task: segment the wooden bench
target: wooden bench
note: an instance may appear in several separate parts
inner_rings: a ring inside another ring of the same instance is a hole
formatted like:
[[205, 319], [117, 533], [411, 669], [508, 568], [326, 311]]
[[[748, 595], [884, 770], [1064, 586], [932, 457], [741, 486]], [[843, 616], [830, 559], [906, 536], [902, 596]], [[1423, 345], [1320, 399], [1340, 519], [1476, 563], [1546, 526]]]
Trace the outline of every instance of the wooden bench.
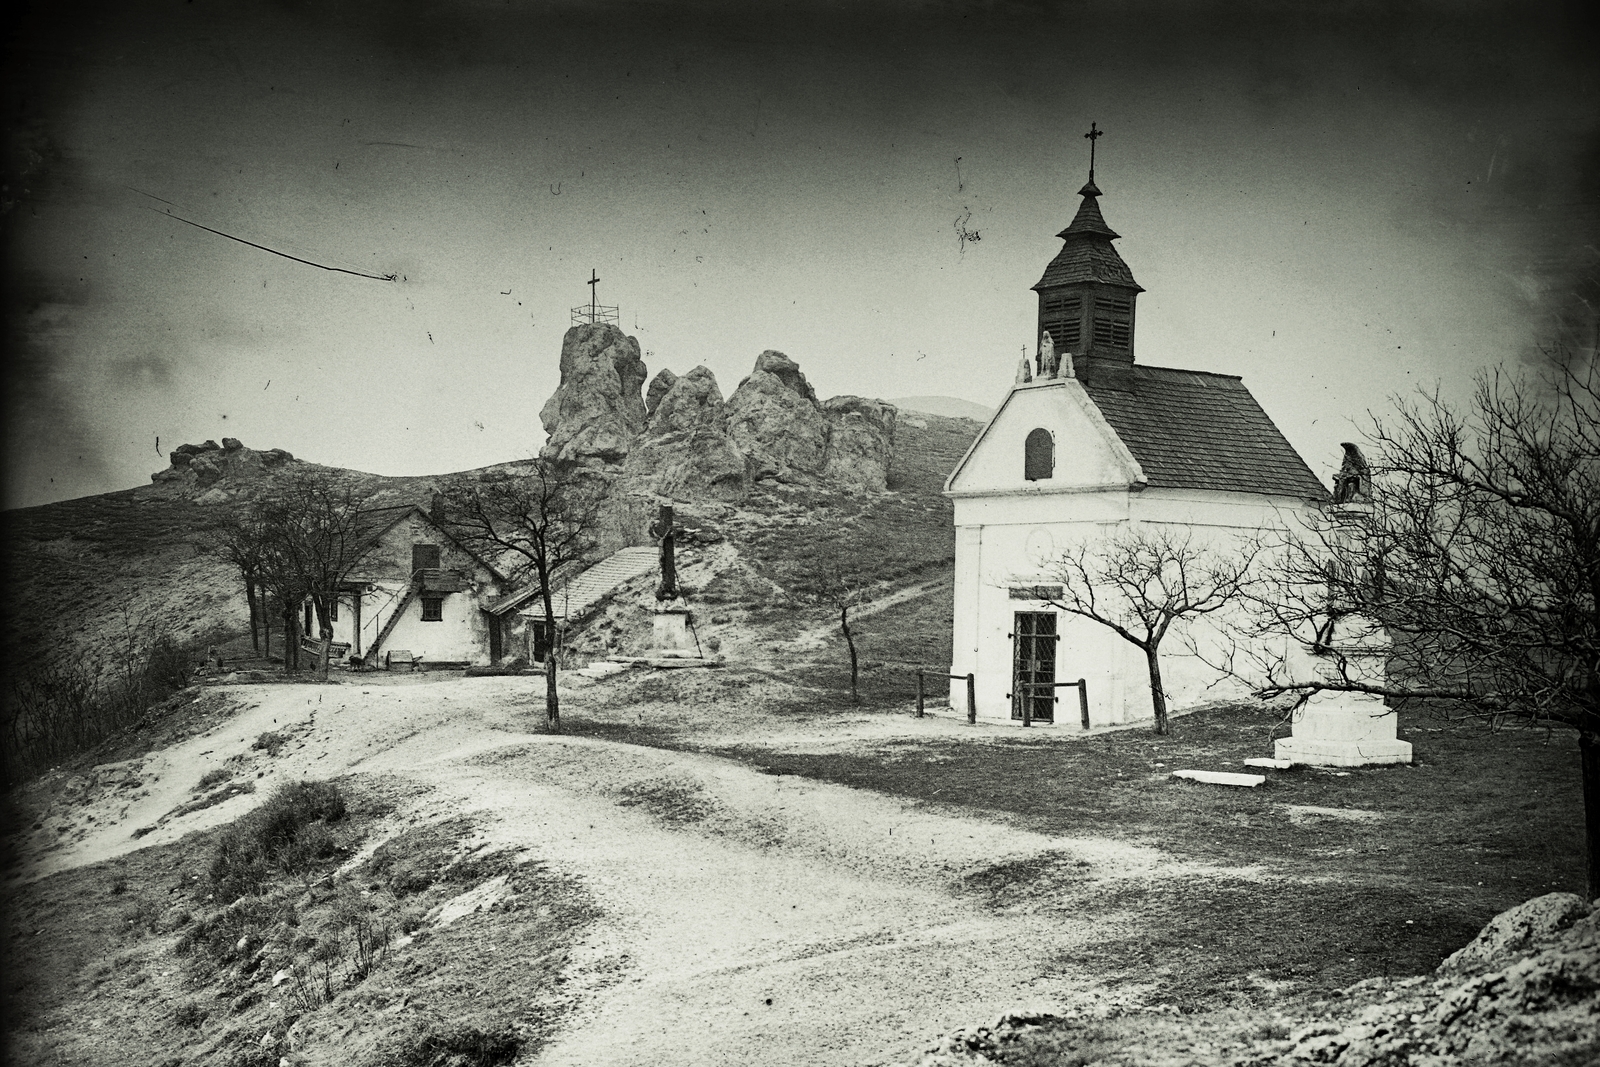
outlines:
[[[331, 642], [329, 646], [329, 657], [331, 662], [337, 662], [347, 657], [352, 646], [350, 642]], [[321, 639], [302, 638], [301, 649], [314, 657], [321, 652]]]
[[422, 660], [422, 653], [414, 654], [408, 650], [392, 650], [385, 653], [385, 670], [393, 670], [416, 671]]

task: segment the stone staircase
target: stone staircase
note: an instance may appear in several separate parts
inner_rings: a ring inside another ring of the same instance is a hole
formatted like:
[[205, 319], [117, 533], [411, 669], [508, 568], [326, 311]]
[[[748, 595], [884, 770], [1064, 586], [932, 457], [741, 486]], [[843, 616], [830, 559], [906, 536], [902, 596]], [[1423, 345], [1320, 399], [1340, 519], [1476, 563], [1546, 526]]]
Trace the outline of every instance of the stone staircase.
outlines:
[[654, 569], [658, 564], [658, 550], [652, 546], [640, 546], [623, 549], [572, 578], [554, 596], [556, 610], [570, 620], [579, 617], [601, 599], [625, 582]]

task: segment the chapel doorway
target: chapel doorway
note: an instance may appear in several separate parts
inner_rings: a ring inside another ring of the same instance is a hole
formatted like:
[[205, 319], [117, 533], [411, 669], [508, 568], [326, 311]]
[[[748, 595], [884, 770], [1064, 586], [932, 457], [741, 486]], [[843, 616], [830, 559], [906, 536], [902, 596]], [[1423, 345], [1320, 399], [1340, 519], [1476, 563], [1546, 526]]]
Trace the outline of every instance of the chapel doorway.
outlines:
[[1055, 697], [1057, 635], [1057, 615], [1053, 612], [1016, 612], [1013, 636], [1014, 646], [1014, 674], [1012, 698], [1012, 718], [1022, 720], [1026, 706], [1028, 718], [1034, 721], [1052, 722]]

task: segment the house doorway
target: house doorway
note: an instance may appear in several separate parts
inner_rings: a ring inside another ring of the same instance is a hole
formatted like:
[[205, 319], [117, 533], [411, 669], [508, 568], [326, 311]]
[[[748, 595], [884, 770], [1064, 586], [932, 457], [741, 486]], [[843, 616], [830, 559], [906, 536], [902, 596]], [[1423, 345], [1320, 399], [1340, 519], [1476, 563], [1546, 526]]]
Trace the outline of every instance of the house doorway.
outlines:
[[1053, 612], [1016, 612], [1013, 636], [1014, 654], [1012, 705], [1012, 719], [1023, 720], [1025, 705], [1028, 719], [1052, 723], [1055, 700], [1056, 658], [1058, 640], [1057, 615]]

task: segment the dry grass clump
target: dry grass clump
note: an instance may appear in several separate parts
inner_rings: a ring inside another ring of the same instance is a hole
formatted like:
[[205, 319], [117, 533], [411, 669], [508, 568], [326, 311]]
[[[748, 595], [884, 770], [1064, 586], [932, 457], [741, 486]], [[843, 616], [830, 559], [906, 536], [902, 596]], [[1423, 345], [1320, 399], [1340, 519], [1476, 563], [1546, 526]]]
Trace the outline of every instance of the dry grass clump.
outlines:
[[338, 848], [328, 824], [341, 820], [346, 812], [345, 799], [336, 785], [326, 782], [304, 781], [284, 784], [259, 808], [228, 828], [219, 839], [209, 875], [220, 899], [232, 899], [260, 891], [275, 871], [290, 874], [304, 873], [316, 863], [333, 855]]

